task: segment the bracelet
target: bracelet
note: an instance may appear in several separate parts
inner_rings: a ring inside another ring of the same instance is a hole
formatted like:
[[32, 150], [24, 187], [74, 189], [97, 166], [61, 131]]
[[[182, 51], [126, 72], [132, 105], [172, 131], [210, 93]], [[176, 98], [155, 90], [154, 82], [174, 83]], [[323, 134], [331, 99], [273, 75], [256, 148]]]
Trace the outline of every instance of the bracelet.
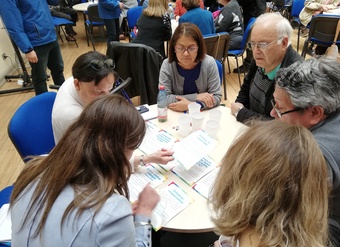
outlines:
[[140, 158], [139, 162], [141, 166], [145, 166], [144, 160], [142, 159], [144, 159], [144, 155], [141, 155]]
[[238, 114], [243, 107], [242, 105], [241, 108], [240, 106], [234, 114], [234, 115], [236, 118]]
[[151, 220], [146, 221], [148, 222], [134, 222], [134, 225], [137, 226], [146, 226], [151, 225]]

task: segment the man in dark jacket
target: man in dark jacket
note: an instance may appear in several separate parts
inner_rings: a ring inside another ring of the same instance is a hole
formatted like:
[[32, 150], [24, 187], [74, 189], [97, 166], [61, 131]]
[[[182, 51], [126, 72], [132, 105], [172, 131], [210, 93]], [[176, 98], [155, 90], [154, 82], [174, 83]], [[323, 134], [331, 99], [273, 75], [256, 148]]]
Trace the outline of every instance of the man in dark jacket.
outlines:
[[48, 5], [58, 5], [59, 0], [7, 0], [1, 2], [0, 14], [10, 36], [15, 43], [26, 56], [32, 68], [32, 80], [36, 95], [46, 92], [47, 88], [46, 81], [47, 77], [46, 68], [49, 68], [55, 85], [61, 85], [65, 80], [63, 75], [64, 65], [51, 14]]
[[250, 66], [250, 70], [246, 76], [240, 91], [236, 99], [236, 102], [231, 104], [231, 111], [238, 121], [243, 123], [252, 118], [272, 119], [270, 112], [272, 108], [271, 100], [273, 99], [273, 94], [275, 85], [274, 78], [279, 68], [287, 67], [293, 63], [302, 59], [292, 47], [290, 44], [290, 39], [292, 32], [292, 28], [288, 20], [281, 16], [275, 13], [267, 13], [258, 17], [255, 22], [247, 46], [253, 50], [254, 60]]

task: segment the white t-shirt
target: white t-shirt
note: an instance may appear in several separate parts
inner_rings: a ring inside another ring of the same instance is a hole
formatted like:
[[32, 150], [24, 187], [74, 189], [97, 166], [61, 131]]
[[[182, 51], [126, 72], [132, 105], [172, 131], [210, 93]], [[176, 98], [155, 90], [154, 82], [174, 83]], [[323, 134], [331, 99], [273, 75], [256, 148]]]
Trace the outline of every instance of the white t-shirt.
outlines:
[[71, 124], [75, 122], [83, 110], [85, 106], [81, 100], [76, 90], [73, 77], [69, 77], [62, 85], [58, 91], [53, 107], [52, 112], [52, 125], [55, 143], [56, 144], [58, 143], [63, 135]]

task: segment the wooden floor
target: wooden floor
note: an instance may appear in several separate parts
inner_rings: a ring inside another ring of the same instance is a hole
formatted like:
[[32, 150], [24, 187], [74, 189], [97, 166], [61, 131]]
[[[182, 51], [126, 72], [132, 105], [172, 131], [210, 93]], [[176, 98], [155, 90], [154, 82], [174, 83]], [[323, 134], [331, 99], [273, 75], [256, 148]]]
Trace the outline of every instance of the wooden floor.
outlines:
[[[13, 184], [24, 165], [16, 150], [8, 137], [7, 130], [7, 126], [11, 117], [18, 107], [30, 98], [34, 96], [34, 92], [25, 92], [0, 95], [0, 144], [0, 190], [9, 185]], [[87, 45], [83, 22], [80, 15], [80, 19], [75, 29], [78, 34], [77, 37], [79, 48], [76, 47], [75, 43], [65, 41], [65, 37], [63, 37], [64, 41], [63, 44], [59, 38], [59, 40], [64, 61], [65, 67], [64, 74], [67, 79], [71, 74], [71, 68], [76, 58], [80, 55], [88, 51], [92, 50], [92, 47]], [[226, 106], [230, 106], [230, 102], [234, 102], [239, 90], [239, 84], [237, 74], [233, 73], [228, 73], [228, 67], [226, 62], [225, 67], [226, 67], [227, 91], [227, 100], [222, 101]], [[16, 80], [4, 83], [5, 84], [0, 90], [19, 87]], [[106, 42], [96, 43], [96, 50], [103, 53], [106, 53]], [[294, 30], [294, 36], [292, 40], [293, 47], [296, 47], [296, 30]], [[235, 62], [233, 58], [230, 58], [231, 69], [235, 68]], [[301, 49], [304, 38], [300, 42]], [[28, 70], [30, 66], [27, 64]], [[241, 80], [243, 80], [243, 76], [242, 74]], [[48, 83], [52, 83], [51, 79]]]

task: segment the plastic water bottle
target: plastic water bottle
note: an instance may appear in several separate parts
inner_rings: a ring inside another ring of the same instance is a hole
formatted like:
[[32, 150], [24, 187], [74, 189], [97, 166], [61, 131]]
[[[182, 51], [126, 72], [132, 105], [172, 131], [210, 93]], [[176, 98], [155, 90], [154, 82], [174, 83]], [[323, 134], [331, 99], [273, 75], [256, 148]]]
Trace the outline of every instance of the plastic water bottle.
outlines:
[[166, 122], [167, 120], [167, 99], [165, 90], [165, 86], [164, 85], [160, 85], [159, 88], [159, 92], [157, 98], [158, 117], [158, 121], [161, 122]]
[[174, 19], [174, 9], [171, 3], [169, 3], [168, 6], [168, 12], [170, 16], [170, 19]]

